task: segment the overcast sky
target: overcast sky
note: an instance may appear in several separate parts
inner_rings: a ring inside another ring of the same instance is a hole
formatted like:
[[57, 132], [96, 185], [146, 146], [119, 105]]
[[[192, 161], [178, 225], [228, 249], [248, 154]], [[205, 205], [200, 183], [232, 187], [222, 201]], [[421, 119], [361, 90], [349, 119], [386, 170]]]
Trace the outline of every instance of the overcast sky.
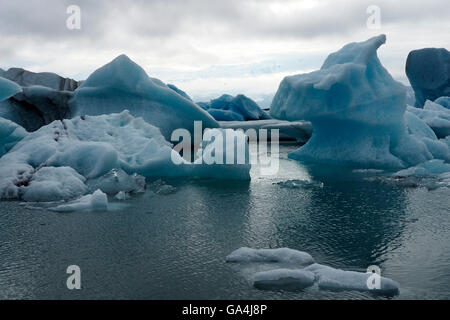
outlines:
[[[244, 93], [256, 99], [275, 92], [284, 76], [318, 69], [327, 55], [349, 42], [365, 40], [370, 37], [384, 32], [387, 36], [387, 44], [379, 51], [382, 62], [396, 79], [405, 82], [404, 67], [407, 55], [411, 50], [426, 47], [450, 47], [450, 0], [410, 0], [406, 1], [384, 0], [297, 0], [293, 1], [257, 0], [77, 0], [0, 0], [0, 68], [22, 67], [35, 72], [50, 71], [80, 80], [118, 55], [124, 53], [144, 68], [149, 75], [176, 85], [198, 100], [224, 93]], [[81, 30], [70, 30], [65, 26], [69, 15], [66, 11], [69, 5], [78, 5], [81, 10]], [[381, 28], [375, 30], [367, 27], [367, 7], [377, 5], [381, 11]]]

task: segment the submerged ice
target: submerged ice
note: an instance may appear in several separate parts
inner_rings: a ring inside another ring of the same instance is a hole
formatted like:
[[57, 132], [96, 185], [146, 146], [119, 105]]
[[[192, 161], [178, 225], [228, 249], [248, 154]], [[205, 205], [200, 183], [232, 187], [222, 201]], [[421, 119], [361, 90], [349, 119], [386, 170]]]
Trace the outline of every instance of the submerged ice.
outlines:
[[449, 161], [448, 145], [438, 142], [436, 136], [425, 139], [420, 135], [410, 134], [407, 129], [408, 122], [405, 117], [406, 103], [406, 91], [403, 85], [395, 81], [381, 64], [377, 56], [377, 49], [386, 42], [386, 37], [381, 35], [360, 43], [350, 43], [328, 57], [319, 71], [287, 77], [283, 80], [272, 103], [271, 114], [275, 118], [287, 120], [307, 120], [313, 123], [313, 136], [306, 145], [289, 156], [294, 159], [325, 163], [332, 163], [362, 168], [406, 168], [439, 157]]

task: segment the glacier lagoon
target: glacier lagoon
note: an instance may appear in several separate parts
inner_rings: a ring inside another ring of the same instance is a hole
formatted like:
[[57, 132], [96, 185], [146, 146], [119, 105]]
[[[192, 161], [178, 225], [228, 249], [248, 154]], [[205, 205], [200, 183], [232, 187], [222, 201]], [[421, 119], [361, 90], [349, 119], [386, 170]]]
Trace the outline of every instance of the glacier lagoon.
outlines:
[[[276, 177], [260, 175], [258, 165], [251, 168], [252, 181], [235, 181], [164, 179], [177, 190], [167, 194], [155, 194], [150, 189], [123, 202], [110, 197], [108, 211], [59, 213], [43, 209], [32, 209], [18, 201], [3, 201], [0, 211], [0, 298], [84, 299], [329, 299], [448, 299], [450, 278], [450, 236], [448, 232], [450, 225], [450, 189], [446, 187], [437, 188], [415, 187], [383, 182], [384, 173], [376, 170], [335, 170], [332, 166], [306, 165], [288, 158], [288, 154], [297, 149], [299, 145], [283, 144], [280, 148], [280, 171]], [[369, 265], [378, 265], [382, 275], [400, 283], [400, 295], [388, 297], [365, 292], [321, 290], [314, 286], [295, 292], [279, 290], [263, 291], [252, 287], [252, 276], [268, 267], [263, 264], [227, 264], [225, 260], [230, 253], [243, 246], [254, 248], [290, 248], [308, 252], [318, 263], [340, 269], [365, 272]], [[80, 266], [82, 290], [68, 291], [66, 268], [74, 264]], [[298, 186], [294, 181], [311, 181]]]

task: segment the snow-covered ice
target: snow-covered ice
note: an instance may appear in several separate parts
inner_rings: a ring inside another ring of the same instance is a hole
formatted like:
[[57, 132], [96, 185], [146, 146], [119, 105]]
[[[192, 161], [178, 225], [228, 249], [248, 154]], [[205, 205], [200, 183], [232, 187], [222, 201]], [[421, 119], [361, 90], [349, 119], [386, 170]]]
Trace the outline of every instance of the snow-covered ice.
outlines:
[[244, 247], [233, 252], [225, 258], [227, 262], [240, 263], [265, 262], [266, 263], [285, 263], [299, 265], [308, 265], [314, 263], [314, 259], [308, 253], [292, 249], [287, 248], [269, 249], [256, 249]]
[[23, 200], [30, 202], [52, 202], [61, 200], [72, 199], [79, 197], [85, 194], [88, 190], [85, 184], [86, 179], [70, 167], [43, 167], [30, 175], [28, 183], [25, 180], [21, 189]]
[[442, 96], [450, 96], [450, 52], [443, 48], [426, 48], [424, 49], [414, 50], [409, 53], [406, 64], [406, 73], [415, 92], [416, 100], [415, 107], [422, 107], [427, 99], [433, 101]]
[[315, 276], [314, 273], [300, 269], [276, 269], [274, 270], [264, 271], [256, 273], [253, 280], [253, 284], [255, 288], [262, 290], [278, 290], [295, 291], [304, 289], [313, 285], [315, 280]]
[[220, 125], [204, 110], [192, 102], [171, 89], [158, 79], [150, 78], [143, 69], [123, 54], [109, 63], [97, 70], [76, 90], [73, 98], [70, 102], [71, 111], [73, 116], [110, 114], [119, 113], [127, 109], [133, 116], [141, 117], [147, 122], [159, 128], [164, 137], [168, 140], [175, 129], [184, 128], [194, 133], [194, 121], [202, 121], [203, 128], [215, 128]]
[[419, 137], [409, 134], [407, 130], [405, 116], [406, 105], [405, 101], [406, 91], [403, 85], [395, 81], [381, 64], [377, 56], [377, 49], [387, 41], [383, 34], [360, 43], [350, 43], [335, 53], [329, 55], [321, 69], [312, 73], [285, 77], [272, 103], [271, 114], [275, 118], [287, 120], [307, 120], [313, 123], [313, 136], [306, 145], [290, 155], [293, 159], [324, 163], [331, 163], [360, 168], [382, 169], [387, 168], [399, 169], [415, 165], [433, 159], [435, 150], [429, 150], [429, 145]]

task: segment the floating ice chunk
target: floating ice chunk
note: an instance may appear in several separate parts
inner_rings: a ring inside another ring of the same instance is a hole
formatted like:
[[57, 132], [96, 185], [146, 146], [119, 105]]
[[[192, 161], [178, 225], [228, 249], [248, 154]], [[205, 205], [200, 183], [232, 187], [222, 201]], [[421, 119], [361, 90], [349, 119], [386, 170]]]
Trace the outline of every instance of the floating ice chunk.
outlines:
[[[245, 131], [253, 128], [256, 132], [257, 138], [261, 141], [265, 139], [271, 139], [271, 130], [279, 129], [279, 140], [284, 141], [293, 140], [304, 144], [309, 140], [312, 134], [312, 126], [310, 122], [302, 121], [287, 121], [272, 119], [267, 120], [247, 121], [227, 121], [219, 122], [220, 126], [225, 129], [227, 128], [234, 129], [241, 129]], [[260, 128], [267, 130], [267, 137], [262, 137], [259, 133]]]
[[2, 77], [0, 77], [0, 101], [2, 101], [9, 98], [22, 91], [21, 87], [15, 83]]
[[432, 176], [439, 175], [445, 173], [450, 172], [450, 164], [446, 163], [442, 160], [435, 159], [418, 165], [410, 168], [399, 171], [393, 175], [396, 176]]
[[298, 270], [288, 269], [278, 269], [266, 271], [255, 273], [253, 284], [255, 288], [262, 290], [278, 290], [295, 291], [304, 289], [313, 285], [315, 280], [315, 276], [312, 272], [296, 269]]
[[26, 130], [21, 127], [15, 123], [5, 119], [0, 118], [0, 157], [1, 157], [10, 150], [14, 147], [14, 145], [24, 138], [27, 134]]
[[290, 155], [293, 159], [325, 163], [333, 163], [350, 167], [384, 169], [403, 168], [421, 163], [433, 159], [433, 153], [428, 148], [427, 143], [407, 133], [405, 115], [405, 103], [406, 91], [403, 85], [395, 81], [381, 64], [377, 56], [377, 49], [387, 41], [383, 34], [363, 42], [348, 44], [337, 52], [329, 55], [321, 69], [312, 73], [287, 77], [283, 80], [272, 104], [271, 115], [276, 118], [288, 120], [311, 120], [314, 129], [312, 137], [306, 145]]
[[79, 197], [85, 194], [88, 190], [84, 183], [86, 179], [70, 167], [43, 167], [33, 174], [28, 184], [22, 187], [23, 199], [30, 202], [48, 202], [71, 199]]
[[111, 195], [116, 194], [120, 192], [131, 193], [139, 193], [145, 191], [146, 185], [145, 177], [134, 174], [130, 176], [121, 169], [112, 169], [111, 171], [104, 175], [99, 178], [88, 180], [86, 184], [91, 191], [99, 189], [103, 192]]
[[49, 209], [50, 210], [60, 212], [85, 211], [107, 211], [108, 207], [108, 202], [107, 195], [99, 190], [97, 190], [92, 194], [86, 195], [78, 199]]
[[270, 119], [270, 116], [264, 111], [252, 100], [244, 95], [240, 94], [235, 97], [225, 94], [218, 98], [211, 100], [211, 102], [202, 106], [205, 109], [218, 121], [236, 121], [259, 120]]
[[354, 291], [370, 292], [391, 295], [399, 294], [399, 284], [391, 279], [380, 276], [380, 288], [371, 289], [368, 285], [368, 278], [374, 275], [371, 273], [366, 273], [350, 271], [346, 271], [319, 264], [313, 264], [302, 270], [311, 272], [315, 275], [319, 288], [324, 290], [337, 291], [356, 290]]
[[324, 186], [325, 185], [321, 182], [314, 181], [300, 180], [289, 180], [280, 182], [276, 183], [273, 183], [283, 188], [294, 189], [304, 189], [323, 188]]
[[203, 128], [215, 128], [219, 125], [206, 111], [168, 87], [158, 79], [150, 78], [143, 69], [123, 54], [106, 65], [95, 71], [75, 92], [74, 98], [69, 103], [73, 116], [110, 114], [121, 112], [127, 109], [136, 117], [141, 117], [147, 122], [159, 128], [164, 137], [168, 140], [175, 129], [184, 128], [190, 131], [193, 136], [194, 128], [194, 121], [202, 121]]
[[175, 193], [177, 189], [175, 187], [168, 185], [164, 185], [159, 188], [156, 193], [159, 194], [163, 195], [167, 195]]
[[442, 96], [450, 96], [450, 52], [442, 48], [426, 48], [423, 49], [411, 51], [408, 56], [406, 64], [406, 74], [415, 92], [417, 107], [422, 107], [427, 99], [433, 101]]
[[258, 262], [275, 263], [284, 263], [300, 265], [308, 265], [314, 263], [314, 259], [308, 253], [300, 251], [287, 248], [271, 249], [255, 249], [244, 247], [233, 252], [225, 258], [227, 262], [244, 263]]

